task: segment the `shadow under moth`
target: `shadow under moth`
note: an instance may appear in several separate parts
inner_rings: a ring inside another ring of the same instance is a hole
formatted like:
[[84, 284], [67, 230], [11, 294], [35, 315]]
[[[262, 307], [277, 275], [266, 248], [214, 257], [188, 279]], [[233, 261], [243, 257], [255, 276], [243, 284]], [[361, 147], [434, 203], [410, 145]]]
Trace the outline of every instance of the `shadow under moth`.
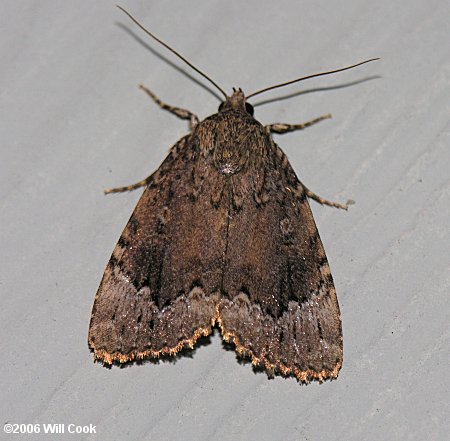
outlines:
[[[326, 115], [304, 124], [273, 124], [264, 126], [253, 117], [253, 109], [246, 98], [288, 83], [264, 89], [246, 97], [240, 88], [228, 96], [217, 84], [138, 23], [128, 12], [124, 11], [138, 26], [181, 58], [221, 91], [225, 98], [217, 113], [201, 121], [192, 112], [165, 104], [144, 86], [140, 86], [159, 106], [190, 122], [191, 132], [177, 142], [156, 172], [138, 184], [105, 191], [120, 192], [146, 187], [112, 254], [95, 298], [89, 330], [88, 342], [97, 359], [108, 365], [164, 355], [173, 355], [186, 347], [193, 348], [198, 339], [211, 333], [213, 325], [218, 325], [224, 340], [233, 344], [238, 354], [251, 358], [253, 364], [264, 368], [268, 374], [293, 375], [301, 382], [336, 378], [342, 365], [343, 343], [340, 314], [335, 288], [325, 253], [308, 202], [309, 197], [322, 204], [343, 208], [348, 207], [321, 198], [306, 188], [298, 179], [286, 156], [273, 140], [271, 134], [300, 130], [330, 116]], [[353, 66], [304, 77], [291, 82], [348, 69], [372, 60], [368, 60]]]

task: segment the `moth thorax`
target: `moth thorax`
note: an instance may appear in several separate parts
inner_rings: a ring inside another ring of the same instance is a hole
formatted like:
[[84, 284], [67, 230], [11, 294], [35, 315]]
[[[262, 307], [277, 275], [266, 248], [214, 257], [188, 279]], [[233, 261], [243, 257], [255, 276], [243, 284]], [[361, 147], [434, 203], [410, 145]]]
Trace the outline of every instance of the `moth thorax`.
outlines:
[[250, 152], [244, 150], [242, 145], [236, 143], [231, 144], [221, 144], [217, 145], [214, 151], [214, 161], [216, 166], [220, 173], [227, 175], [232, 175], [238, 173], [245, 165], [248, 159], [248, 153]]

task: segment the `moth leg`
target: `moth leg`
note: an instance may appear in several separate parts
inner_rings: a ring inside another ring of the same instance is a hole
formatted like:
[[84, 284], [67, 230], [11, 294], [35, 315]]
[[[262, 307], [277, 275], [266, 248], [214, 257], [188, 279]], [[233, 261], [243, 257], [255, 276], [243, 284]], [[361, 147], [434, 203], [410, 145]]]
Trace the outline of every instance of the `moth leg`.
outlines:
[[338, 208], [346, 210], [348, 210], [348, 206], [354, 204], [354, 201], [350, 200], [348, 200], [346, 204], [342, 204], [325, 199], [310, 190], [302, 183], [303, 184], [301, 184], [304, 190], [307, 197], [314, 200], [320, 204]]
[[132, 185], [122, 187], [107, 189], [104, 190], [104, 194], [115, 193], [130, 191], [134, 190], [138, 188], [143, 187], [147, 185], [151, 182], [153, 175], [152, 175]]
[[183, 109], [169, 105], [163, 102], [150, 90], [141, 84], [139, 88], [147, 93], [153, 100], [157, 104], [163, 109], [166, 110], [180, 118], [185, 120], [189, 120], [190, 129], [192, 130], [199, 122], [199, 117], [187, 109]]
[[323, 120], [331, 118], [331, 114], [327, 114], [322, 116], [321, 116], [310, 121], [300, 124], [294, 124], [278, 123], [272, 124], [265, 126], [266, 130], [271, 133], [282, 134], [298, 130], [302, 130], [319, 122]]

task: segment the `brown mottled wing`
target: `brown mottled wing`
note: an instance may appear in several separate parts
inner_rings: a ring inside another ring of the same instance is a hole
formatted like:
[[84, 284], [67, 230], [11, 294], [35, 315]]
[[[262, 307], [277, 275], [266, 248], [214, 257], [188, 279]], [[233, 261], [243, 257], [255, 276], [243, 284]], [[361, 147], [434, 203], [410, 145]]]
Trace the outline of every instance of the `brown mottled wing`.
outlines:
[[[97, 358], [109, 364], [114, 361], [125, 362], [134, 359], [175, 353], [185, 346], [193, 346], [198, 336], [210, 334], [219, 297], [225, 243], [228, 206], [221, 201], [223, 179], [214, 168], [207, 165], [208, 158], [200, 155], [189, 134], [175, 145], [161, 166], [154, 174], [151, 182], [145, 190], [119, 240], [106, 269], [95, 299], [90, 325], [88, 341]], [[212, 184], [208, 191], [201, 191], [204, 181]]]
[[320, 380], [336, 377], [342, 364], [342, 336], [340, 314], [334, 285], [325, 253], [304, 191], [285, 155], [275, 144], [271, 143], [262, 173], [250, 167], [247, 171], [233, 175], [232, 197], [233, 201], [228, 232], [227, 252], [223, 285], [224, 295], [220, 308], [219, 320], [224, 338], [234, 342], [238, 352], [252, 357], [253, 363], [265, 366], [268, 372], [278, 371], [285, 375], [293, 374], [301, 381]]

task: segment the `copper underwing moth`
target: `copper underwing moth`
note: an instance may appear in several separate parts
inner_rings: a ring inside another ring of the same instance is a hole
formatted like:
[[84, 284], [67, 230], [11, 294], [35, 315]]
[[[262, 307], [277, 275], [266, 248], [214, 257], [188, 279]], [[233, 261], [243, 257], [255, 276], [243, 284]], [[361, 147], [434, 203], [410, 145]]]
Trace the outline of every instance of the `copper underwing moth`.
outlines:
[[151, 176], [136, 184], [106, 191], [119, 192], [146, 187], [112, 254], [96, 295], [90, 323], [88, 343], [96, 359], [107, 365], [177, 353], [185, 347], [193, 348], [198, 339], [211, 333], [214, 325], [219, 327], [224, 340], [233, 343], [238, 354], [251, 358], [253, 364], [264, 368], [268, 374], [294, 375], [301, 383], [336, 378], [342, 365], [343, 343], [340, 313], [334, 285], [327, 259], [307, 199], [346, 210], [347, 206], [326, 200], [307, 189], [298, 179], [286, 156], [270, 136], [303, 129], [331, 116], [326, 115], [304, 124], [273, 124], [264, 126], [253, 117], [253, 108], [247, 99], [265, 91], [308, 78], [348, 69], [372, 60], [334, 71], [320, 73], [261, 90], [246, 97], [240, 88], [229, 96], [212, 80], [147, 30], [126, 11], [119, 7], [143, 30], [174, 53], [214, 85], [225, 97], [217, 113], [200, 122], [192, 112], [165, 104], [144, 86], [140, 86], [160, 107], [190, 122], [191, 131], [174, 145], [161, 165]]

